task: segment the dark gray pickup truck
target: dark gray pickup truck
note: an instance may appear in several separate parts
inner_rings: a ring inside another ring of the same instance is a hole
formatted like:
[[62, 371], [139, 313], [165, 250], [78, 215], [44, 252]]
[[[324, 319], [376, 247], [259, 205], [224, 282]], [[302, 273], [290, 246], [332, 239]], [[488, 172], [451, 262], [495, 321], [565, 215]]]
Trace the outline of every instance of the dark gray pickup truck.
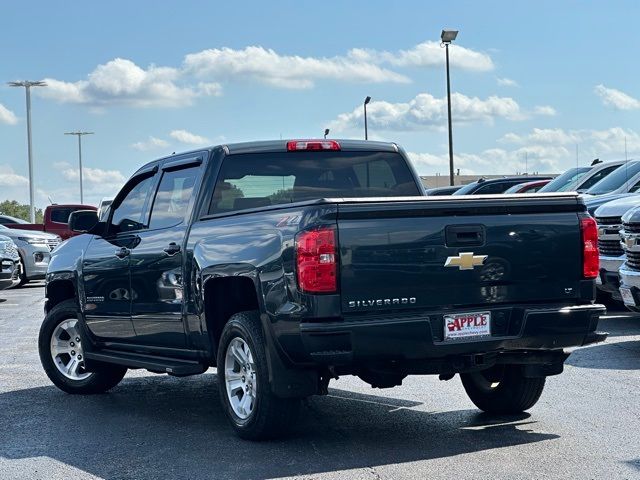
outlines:
[[563, 349], [602, 341], [606, 335], [595, 331], [603, 306], [593, 304], [598, 258], [596, 225], [576, 195], [426, 197], [403, 151], [393, 143], [321, 140], [299, 140], [225, 145], [164, 158], [150, 163], [138, 170], [115, 198], [106, 219], [99, 222], [95, 212], [74, 212], [70, 222], [73, 231], [86, 233], [68, 240], [54, 252], [47, 275], [45, 317], [39, 339], [41, 361], [50, 379], [66, 393], [101, 393], [115, 386], [130, 367], [178, 376], [193, 375], [217, 366], [221, 400], [231, 424], [241, 437], [255, 439], [277, 435], [291, 425], [303, 397], [327, 392], [329, 381], [341, 375], [356, 375], [376, 388], [399, 386], [408, 374], [435, 374], [448, 381], [458, 373], [471, 400], [482, 410], [499, 413], [522, 412], [537, 403], [547, 376], [561, 373], [568, 354]]

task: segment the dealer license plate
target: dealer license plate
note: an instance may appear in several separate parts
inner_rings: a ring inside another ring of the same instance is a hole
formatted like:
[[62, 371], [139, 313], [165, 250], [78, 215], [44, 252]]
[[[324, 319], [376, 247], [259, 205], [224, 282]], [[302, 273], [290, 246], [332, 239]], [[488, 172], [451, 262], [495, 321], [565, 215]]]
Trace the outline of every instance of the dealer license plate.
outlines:
[[444, 315], [444, 340], [471, 339], [490, 336], [491, 332], [490, 326], [491, 322], [491, 316], [490, 312], [474, 312], [470, 313], [465, 313], [448, 315]]
[[630, 289], [626, 287], [620, 287], [619, 290], [624, 304], [627, 305], [632, 306], [636, 306], [636, 303], [632, 293]]

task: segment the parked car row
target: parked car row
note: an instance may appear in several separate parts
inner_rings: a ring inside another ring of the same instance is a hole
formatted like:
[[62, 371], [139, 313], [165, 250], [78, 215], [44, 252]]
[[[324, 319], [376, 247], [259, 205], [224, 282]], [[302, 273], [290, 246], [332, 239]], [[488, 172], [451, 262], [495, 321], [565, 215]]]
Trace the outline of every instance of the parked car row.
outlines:
[[640, 299], [638, 295], [640, 284], [640, 248], [637, 244], [637, 239], [640, 235], [640, 195], [635, 195], [609, 202], [596, 209], [595, 215], [598, 226], [598, 243], [600, 254], [600, 272], [596, 280], [596, 284], [603, 301], [611, 300], [624, 303], [630, 310], [639, 311]]
[[0, 214], [0, 259], [2, 266], [0, 273], [0, 290], [22, 285], [32, 280], [44, 279], [47, 271], [51, 256], [51, 252], [64, 240], [76, 234], [69, 229], [68, 221], [72, 212], [80, 210], [97, 210], [92, 205], [51, 205], [46, 208], [44, 214], [44, 222], [40, 224], [32, 224], [21, 219], [8, 215]]

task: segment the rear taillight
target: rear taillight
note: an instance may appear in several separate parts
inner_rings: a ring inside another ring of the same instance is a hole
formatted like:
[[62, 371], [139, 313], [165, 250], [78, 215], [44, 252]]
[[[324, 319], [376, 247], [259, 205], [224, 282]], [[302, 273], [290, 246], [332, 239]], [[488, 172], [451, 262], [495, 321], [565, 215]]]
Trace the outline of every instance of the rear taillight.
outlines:
[[340, 145], [337, 141], [331, 140], [296, 140], [292, 141], [287, 141], [287, 150], [290, 151], [321, 151], [321, 150], [338, 151], [341, 149]]
[[583, 277], [589, 279], [596, 278], [599, 274], [599, 258], [597, 225], [594, 219], [590, 217], [581, 217], [580, 222], [583, 247]]
[[296, 260], [298, 284], [301, 291], [308, 293], [335, 293], [337, 289], [337, 248], [335, 231], [332, 227], [301, 232], [296, 236]]

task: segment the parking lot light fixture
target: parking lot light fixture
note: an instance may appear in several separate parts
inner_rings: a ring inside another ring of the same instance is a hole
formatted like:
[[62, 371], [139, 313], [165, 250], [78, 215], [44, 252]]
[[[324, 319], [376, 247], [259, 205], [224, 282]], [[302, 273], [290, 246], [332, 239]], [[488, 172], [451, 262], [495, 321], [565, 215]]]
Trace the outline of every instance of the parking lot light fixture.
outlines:
[[364, 101], [364, 116], [365, 136], [365, 140], [368, 140], [368, 135], [367, 116], [367, 106], [370, 102], [372, 97], [368, 96], [367, 96]]
[[324, 139], [326, 139], [330, 131], [330, 129], [326, 128], [324, 131]]
[[77, 131], [74, 132], [65, 132], [64, 135], [76, 135], [78, 138], [78, 144], [79, 166], [80, 193], [80, 203], [84, 205], [83, 194], [83, 180], [82, 157], [82, 144], [81, 140], [82, 136], [87, 135], [91, 135], [95, 132]]
[[453, 152], [452, 129], [451, 101], [450, 80], [449, 55], [449, 44], [456, 39], [458, 32], [457, 30], [442, 30], [441, 35], [441, 45], [445, 47], [446, 55], [446, 69], [447, 91], [448, 115], [448, 132], [450, 175], [450, 186], [454, 186], [454, 167]]
[[7, 84], [12, 87], [24, 87], [26, 92], [27, 128], [28, 152], [29, 193], [30, 201], [30, 222], [35, 224], [34, 190], [33, 173], [32, 141], [31, 126], [31, 98], [30, 91], [31, 87], [44, 87], [48, 85], [42, 81], [12, 81]]

